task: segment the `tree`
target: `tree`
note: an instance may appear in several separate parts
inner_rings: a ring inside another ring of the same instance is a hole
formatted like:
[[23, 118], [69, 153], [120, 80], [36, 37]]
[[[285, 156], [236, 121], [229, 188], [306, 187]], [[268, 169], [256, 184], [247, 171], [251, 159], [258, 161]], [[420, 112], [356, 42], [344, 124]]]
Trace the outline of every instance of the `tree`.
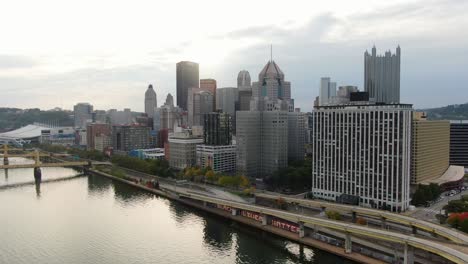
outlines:
[[212, 170], [208, 170], [210, 171], [207, 171], [205, 175], [207, 180], [207, 181], [212, 182], [214, 182], [215, 178], [215, 174]]
[[462, 220], [460, 224], [459, 222], [460, 230], [466, 233], [468, 233], [468, 219], [464, 219], [463, 222]]

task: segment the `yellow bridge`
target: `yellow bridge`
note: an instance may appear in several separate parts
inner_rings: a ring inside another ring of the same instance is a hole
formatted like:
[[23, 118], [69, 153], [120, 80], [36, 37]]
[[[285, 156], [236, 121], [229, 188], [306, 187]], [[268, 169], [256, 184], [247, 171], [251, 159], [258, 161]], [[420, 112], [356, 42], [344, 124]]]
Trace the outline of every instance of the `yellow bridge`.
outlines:
[[[4, 144], [1, 148], [3, 150], [0, 154], [0, 158], [3, 158], [3, 164], [0, 165], [0, 169], [9, 169], [26, 168], [49, 167], [56, 167], [79, 166], [84, 166], [89, 165], [92, 163], [89, 161], [78, 159], [68, 154], [59, 154], [42, 152], [36, 149], [25, 149], [11, 148]], [[35, 163], [21, 164], [10, 164], [10, 159], [15, 157], [19, 157], [33, 159]]]

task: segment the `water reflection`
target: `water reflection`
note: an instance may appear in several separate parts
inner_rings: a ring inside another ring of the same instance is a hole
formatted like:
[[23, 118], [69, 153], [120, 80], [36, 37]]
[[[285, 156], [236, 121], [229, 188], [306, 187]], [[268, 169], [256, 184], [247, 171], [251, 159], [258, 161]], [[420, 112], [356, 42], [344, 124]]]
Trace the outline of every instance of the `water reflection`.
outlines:
[[171, 201], [169, 204], [169, 209], [171, 214], [175, 219], [176, 223], [180, 226], [184, 226], [183, 225], [185, 221], [193, 219], [194, 214], [195, 210], [192, 208], [185, 206], [187, 205], [177, 203]]
[[39, 199], [41, 195], [41, 182], [39, 181], [35, 181], [35, 187], [36, 193], [36, 197]]
[[206, 246], [222, 250], [227, 250], [232, 247], [233, 237], [232, 229], [230, 225], [229, 221], [221, 221], [217, 219], [209, 217], [211, 218], [205, 218], [204, 229], [203, 228], [204, 240]]
[[100, 196], [106, 194], [111, 187], [112, 189], [112, 182], [109, 180], [101, 176], [92, 175], [88, 175], [88, 193], [93, 196]]
[[138, 191], [136, 188], [126, 184], [116, 181], [112, 182], [112, 183], [116, 200], [117, 200], [125, 205], [127, 204], [131, 205], [135, 202], [141, 201], [143, 199], [149, 198], [152, 196], [151, 195], [147, 193], [142, 191]]

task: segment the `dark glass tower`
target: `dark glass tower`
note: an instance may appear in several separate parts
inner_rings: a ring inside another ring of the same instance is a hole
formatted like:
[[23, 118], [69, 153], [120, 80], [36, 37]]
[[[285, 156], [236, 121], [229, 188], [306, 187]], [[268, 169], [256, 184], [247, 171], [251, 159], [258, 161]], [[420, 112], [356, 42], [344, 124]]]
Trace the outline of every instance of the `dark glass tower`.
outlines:
[[176, 71], [177, 93], [177, 106], [185, 110], [189, 109], [188, 108], [187, 101], [188, 93], [189, 88], [199, 88], [199, 64], [194, 62], [185, 61], [181, 61], [176, 64]]
[[231, 117], [229, 114], [220, 112], [212, 112], [214, 113], [204, 114], [204, 144], [209, 145], [230, 145], [232, 137], [231, 124]]

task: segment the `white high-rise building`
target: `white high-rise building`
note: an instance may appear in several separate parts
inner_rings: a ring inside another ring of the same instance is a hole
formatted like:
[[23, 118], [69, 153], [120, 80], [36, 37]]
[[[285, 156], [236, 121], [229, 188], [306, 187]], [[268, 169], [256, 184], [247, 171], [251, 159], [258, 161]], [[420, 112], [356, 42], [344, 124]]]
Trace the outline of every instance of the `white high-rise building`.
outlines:
[[399, 46], [396, 49], [396, 54], [392, 54], [391, 51], [386, 51], [384, 56], [378, 56], [376, 53], [376, 48], [374, 46], [370, 55], [367, 50], [364, 54], [364, 62], [365, 66], [364, 73], [364, 85], [365, 91], [369, 93], [369, 97], [373, 100], [380, 103], [396, 104], [400, 103], [400, 72], [401, 50]]
[[408, 208], [410, 200], [410, 177], [412, 114], [413, 110], [411, 105], [397, 104], [371, 104], [369, 102], [361, 104], [317, 107], [312, 114], [312, 192], [315, 197], [335, 201], [343, 195], [351, 196], [357, 199], [361, 205], [389, 210], [396, 212], [403, 211]]
[[148, 87], [147, 91], [145, 93], [145, 112], [149, 118], [150, 117], [153, 118], [155, 112], [157, 107], [157, 96], [154, 90], [153, 91], [153, 86], [150, 84]]
[[336, 82], [331, 82], [330, 78], [328, 77], [323, 77], [322, 79], [321, 77], [320, 87], [319, 100], [319, 104], [320, 106], [324, 106], [329, 104], [331, 100], [331, 98], [336, 96]]

